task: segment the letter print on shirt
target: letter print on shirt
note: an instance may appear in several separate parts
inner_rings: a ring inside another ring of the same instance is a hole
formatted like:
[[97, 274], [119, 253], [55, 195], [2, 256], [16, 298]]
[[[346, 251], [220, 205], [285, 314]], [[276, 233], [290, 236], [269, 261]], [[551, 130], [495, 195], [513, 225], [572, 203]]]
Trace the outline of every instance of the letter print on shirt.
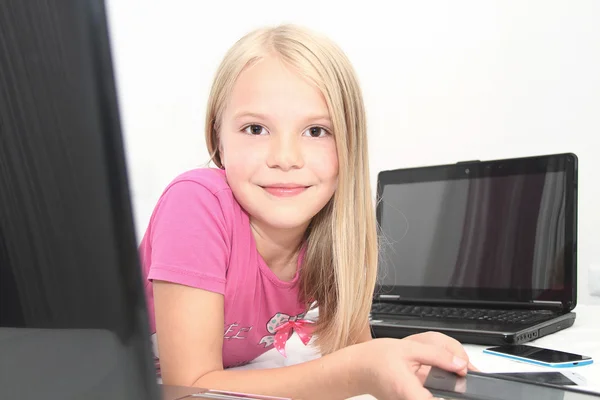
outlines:
[[242, 340], [247, 338], [247, 333], [251, 331], [253, 327], [252, 326], [246, 327], [242, 327], [236, 322], [225, 326], [225, 330], [224, 337], [225, 340]]

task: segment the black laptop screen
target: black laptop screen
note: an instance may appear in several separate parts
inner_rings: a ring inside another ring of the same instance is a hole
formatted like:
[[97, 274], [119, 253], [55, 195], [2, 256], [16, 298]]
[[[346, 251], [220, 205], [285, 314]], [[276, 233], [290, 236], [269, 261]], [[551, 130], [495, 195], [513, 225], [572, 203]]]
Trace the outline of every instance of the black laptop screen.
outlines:
[[161, 398], [152, 357], [146, 309], [129, 193], [104, 5], [102, 1], [47, 0], [41, 1], [0, 1], [0, 399], [87, 399], [137, 399], [152, 400]]
[[380, 183], [380, 199], [378, 210], [380, 238], [379, 283], [386, 287], [405, 288], [401, 293], [410, 297], [440, 297], [495, 300], [510, 297], [517, 301], [530, 297], [536, 299], [559, 300], [566, 290], [570, 290], [573, 259], [565, 256], [573, 247], [573, 234], [568, 228], [573, 226], [572, 198], [567, 194], [572, 183], [565, 168], [535, 169], [529, 173], [507, 173], [489, 168], [483, 171], [480, 165], [469, 167], [440, 167], [436, 178], [434, 168], [424, 172], [423, 180], [418, 180], [419, 170], [389, 172]]

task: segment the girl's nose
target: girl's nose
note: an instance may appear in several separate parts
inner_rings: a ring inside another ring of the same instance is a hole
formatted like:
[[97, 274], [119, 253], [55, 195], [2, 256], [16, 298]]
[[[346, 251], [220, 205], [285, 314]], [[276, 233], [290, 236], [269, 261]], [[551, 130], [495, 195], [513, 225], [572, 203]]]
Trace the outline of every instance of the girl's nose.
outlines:
[[271, 140], [267, 162], [267, 165], [271, 168], [279, 168], [285, 171], [302, 168], [304, 163], [300, 146], [301, 146], [300, 139], [291, 135], [274, 135]]

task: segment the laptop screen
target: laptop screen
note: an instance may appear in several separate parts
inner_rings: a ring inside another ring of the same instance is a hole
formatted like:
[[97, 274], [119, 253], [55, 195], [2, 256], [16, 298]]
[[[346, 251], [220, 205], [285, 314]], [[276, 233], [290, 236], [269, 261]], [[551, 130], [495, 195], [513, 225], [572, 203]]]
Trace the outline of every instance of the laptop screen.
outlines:
[[559, 300], [570, 287], [575, 260], [570, 255], [574, 246], [573, 169], [566, 168], [574, 162], [560, 162], [538, 159], [537, 162], [505, 161], [501, 168], [498, 163], [477, 163], [408, 170], [388, 171], [380, 175], [378, 216], [380, 227], [379, 283], [385, 287], [403, 288], [401, 295], [418, 298], [429, 297], [497, 300], [512, 297], [513, 301], [534, 300]]
[[0, 198], [0, 399], [158, 399], [160, 395], [154, 370], [129, 195], [104, 8], [102, 1], [0, 1]]

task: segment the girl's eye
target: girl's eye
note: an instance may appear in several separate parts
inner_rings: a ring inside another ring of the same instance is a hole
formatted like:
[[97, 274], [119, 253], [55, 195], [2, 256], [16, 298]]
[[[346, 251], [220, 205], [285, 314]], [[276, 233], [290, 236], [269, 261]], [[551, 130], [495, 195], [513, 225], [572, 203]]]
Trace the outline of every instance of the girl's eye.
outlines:
[[327, 135], [328, 133], [326, 129], [316, 126], [312, 127], [311, 127], [305, 131], [305, 133], [312, 137], [323, 137]]
[[266, 132], [265, 128], [260, 125], [256, 125], [252, 124], [254, 125], [250, 125], [244, 129], [244, 133], [245, 132], [251, 135], [256, 135], [256, 136], [264, 134]]

